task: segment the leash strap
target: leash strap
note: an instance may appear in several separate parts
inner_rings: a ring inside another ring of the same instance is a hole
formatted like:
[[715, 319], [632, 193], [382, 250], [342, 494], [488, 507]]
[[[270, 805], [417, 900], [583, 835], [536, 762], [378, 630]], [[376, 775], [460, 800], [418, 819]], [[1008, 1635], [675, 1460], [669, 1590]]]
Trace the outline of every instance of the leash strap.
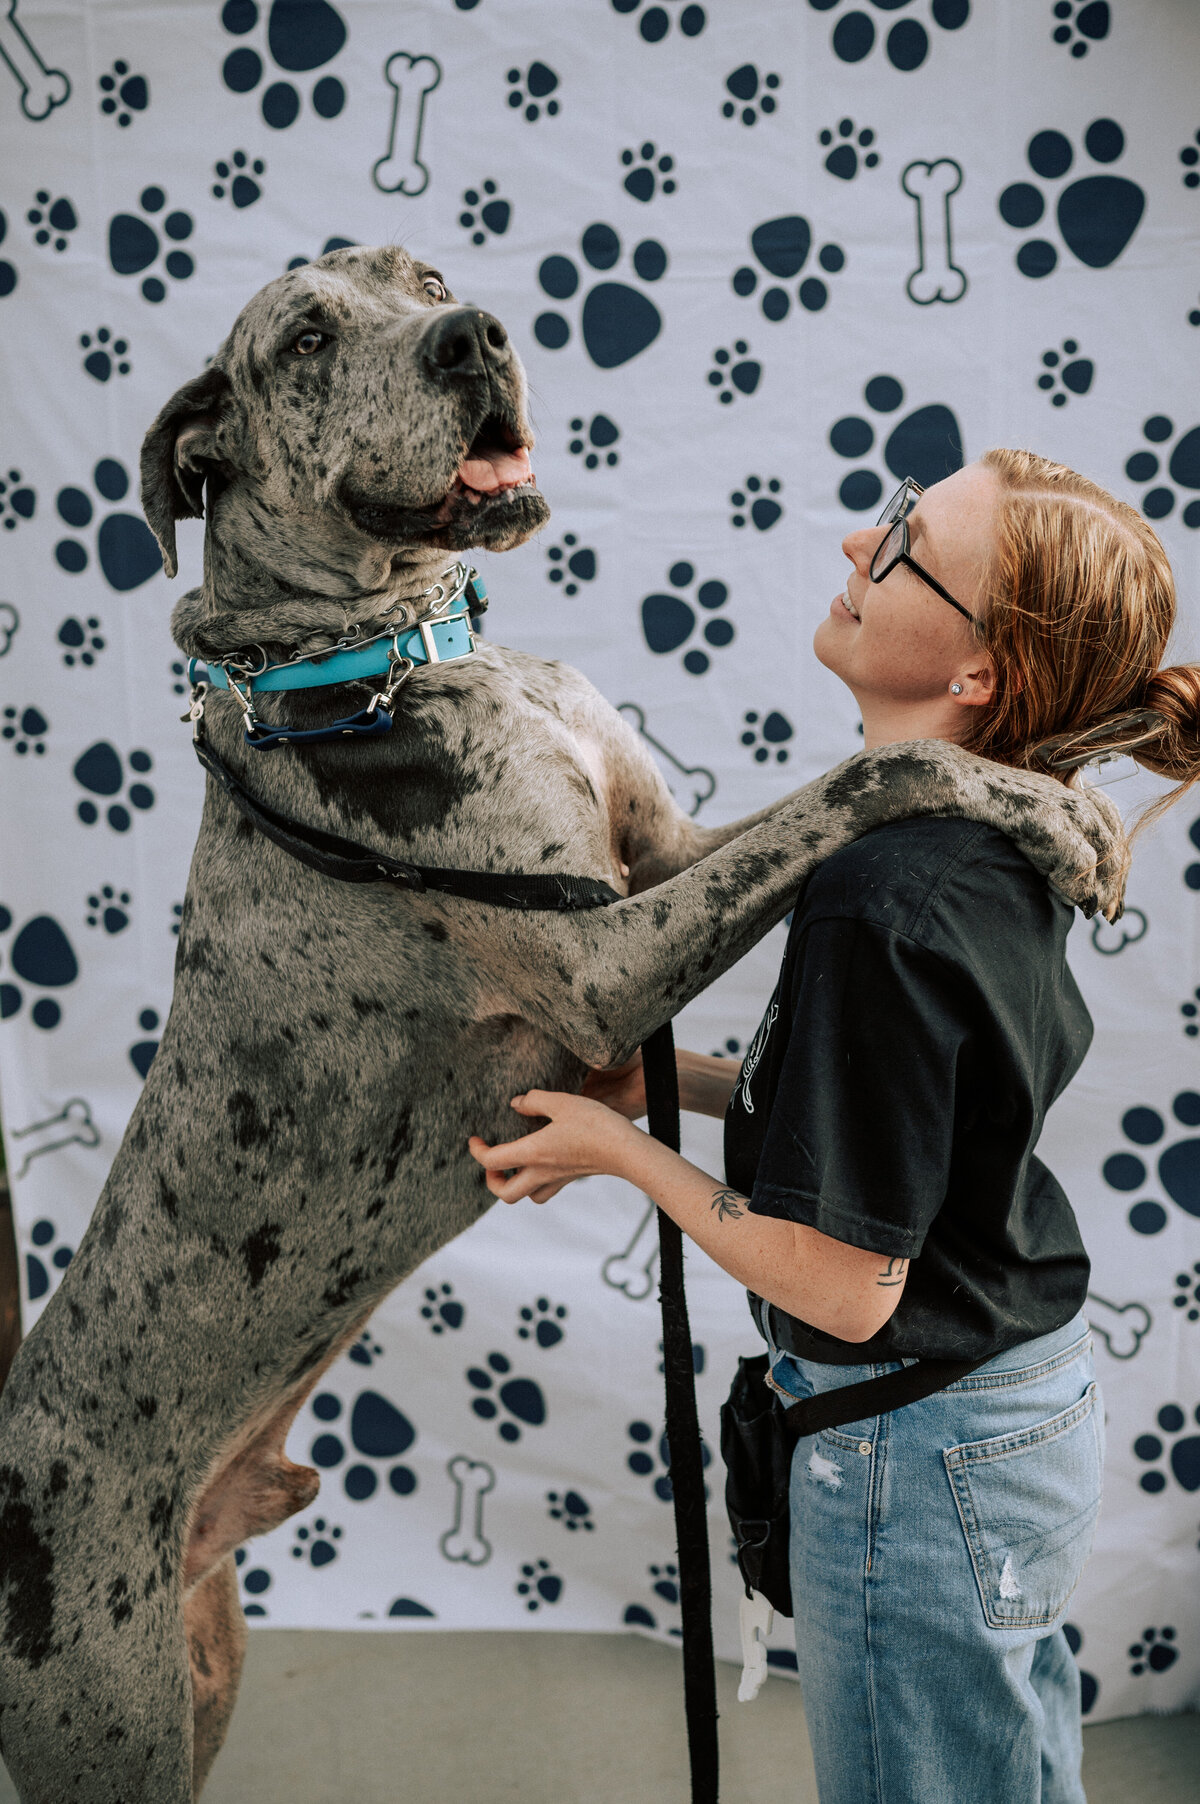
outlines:
[[986, 1360], [958, 1361], [923, 1359], [912, 1366], [801, 1400], [783, 1410], [783, 1421], [793, 1441], [853, 1422], [863, 1421], [884, 1414], [943, 1390], [983, 1364]]

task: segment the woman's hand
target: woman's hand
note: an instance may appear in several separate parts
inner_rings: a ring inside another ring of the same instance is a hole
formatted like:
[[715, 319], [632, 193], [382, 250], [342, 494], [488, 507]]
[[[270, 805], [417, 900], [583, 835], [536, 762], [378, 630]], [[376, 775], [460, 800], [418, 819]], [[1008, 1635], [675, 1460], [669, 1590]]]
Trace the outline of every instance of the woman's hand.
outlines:
[[594, 1068], [589, 1071], [582, 1089], [583, 1097], [603, 1104], [608, 1108], [633, 1121], [648, 1113], [641, 1050], [639, 1049], [630, 1060], [621, 1065], [608, 1068]]
[[512, 1099], [511, 1107], [520, 1114], [547, 1118], [549, 1124], [513, 1142], [490, 1147], [478, 1136], [469, 1137], [469, 1152], [485, 1168], [487, 1188], [495, 1198], [511, 1204], [527, 1196], [536, 1203], [546, 1202], [566, 1184], [580, 1177], [605, 1173], [620, 1176], [631, 1145], [645, 1137], [612, 1108], [590, 1099], [563, 1093], [534, 1090]]

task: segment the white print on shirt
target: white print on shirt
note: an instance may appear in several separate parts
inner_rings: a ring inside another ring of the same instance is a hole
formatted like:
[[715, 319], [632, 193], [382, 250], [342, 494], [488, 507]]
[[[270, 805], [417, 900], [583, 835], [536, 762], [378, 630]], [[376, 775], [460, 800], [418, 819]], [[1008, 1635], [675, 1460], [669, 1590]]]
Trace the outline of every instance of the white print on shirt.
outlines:
[[750, 1085], [758, 1065], [765, 1050], [771, 1029], [779, 1013], [778, 1003], [773, 999], [766, 1015], [761, 1023], [744, 1061], [741, 1082], [742, 1104], [747, 1114], [756, 1112], [750, 1096]]

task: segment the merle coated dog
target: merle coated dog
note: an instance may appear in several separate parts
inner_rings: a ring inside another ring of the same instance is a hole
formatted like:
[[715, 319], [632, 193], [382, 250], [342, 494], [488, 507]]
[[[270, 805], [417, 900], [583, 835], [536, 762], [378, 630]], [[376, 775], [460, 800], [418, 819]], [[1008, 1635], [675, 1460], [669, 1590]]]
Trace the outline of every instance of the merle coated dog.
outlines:
[[[592, 913], [521, 913], [456, 898], [341, 884], [295, 862], [246, 821], [210, 781], [179, 934], [174, 1001], [158, 1053], [77, 1256], [18, 1355], [0, 1403], [0, 1746], [24, 1804], [187, 1804], [202, 1787], [232, 1712], [244, 1644], [233, 1551], [313, 1501], [319, 1475], [286, 1459], [283, 1442], [304, 1398], [394, 1285], [483, 1214], [491, 1200], [466, 1137], [510, 1138], [514, 1091], [579, 1088], [587, 1066], [614, 1063], [736, 961], [789, 909], [805, 876], [829, 852], [886, 820], [922, 813], [958, 814], [997, 825], [1085, 912], [1118, 908], [1126, 861], [1116, 813], [1103, 795], [981, 761], [935, 741], [865, 753], [757, 815], [719, 828], [700, 828], [676, 807], [643, 741], [572, 668], [488, 642], [470, 657], [413, 671], [388, 734], [258, 751], [246, 746], [237, 698], [214, 691], [205, 704], [209, 741], [246, 786], [279, 813], [429, 866], [585, 875], [611, 884], [622, 899]], [[272, 662], [422, 616], [453, 551], [517, 546], [549, 518], [532, 473], [523, 369], [499, 320], [452, 297], [439, 274], [399, 248], [338, 250], [267, 285], [244, 309], [211, 366], [177, 391], [150, 428], [143, 451], [143, 504], [173, 576], [176, 519], [205, 515], [205, 580], [176, 606], [172, 628], [187, 653], [217, 661], [250, 646]], [[263, 697], [262, 719], [314, 731], [364, 705], [371, 685]]]

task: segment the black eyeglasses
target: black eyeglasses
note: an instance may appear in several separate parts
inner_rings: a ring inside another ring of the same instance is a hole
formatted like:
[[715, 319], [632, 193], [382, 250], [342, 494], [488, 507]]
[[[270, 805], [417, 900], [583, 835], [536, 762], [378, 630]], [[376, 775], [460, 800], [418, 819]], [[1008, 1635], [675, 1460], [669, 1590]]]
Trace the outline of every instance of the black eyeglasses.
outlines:
[[907, 517], [924, 491], [923, 486], [910, 477], [905, 480], [880, 515], [877, 524], [891, 523], [891, 530], [887, 533], [874, 554], [869, 569], [870, 581], [881, 583], [900, 562], [911, 569], [942, 598], [976, 626], [980, 625], [978, 619], [958, 601], [910, 555], [910, 536]]

